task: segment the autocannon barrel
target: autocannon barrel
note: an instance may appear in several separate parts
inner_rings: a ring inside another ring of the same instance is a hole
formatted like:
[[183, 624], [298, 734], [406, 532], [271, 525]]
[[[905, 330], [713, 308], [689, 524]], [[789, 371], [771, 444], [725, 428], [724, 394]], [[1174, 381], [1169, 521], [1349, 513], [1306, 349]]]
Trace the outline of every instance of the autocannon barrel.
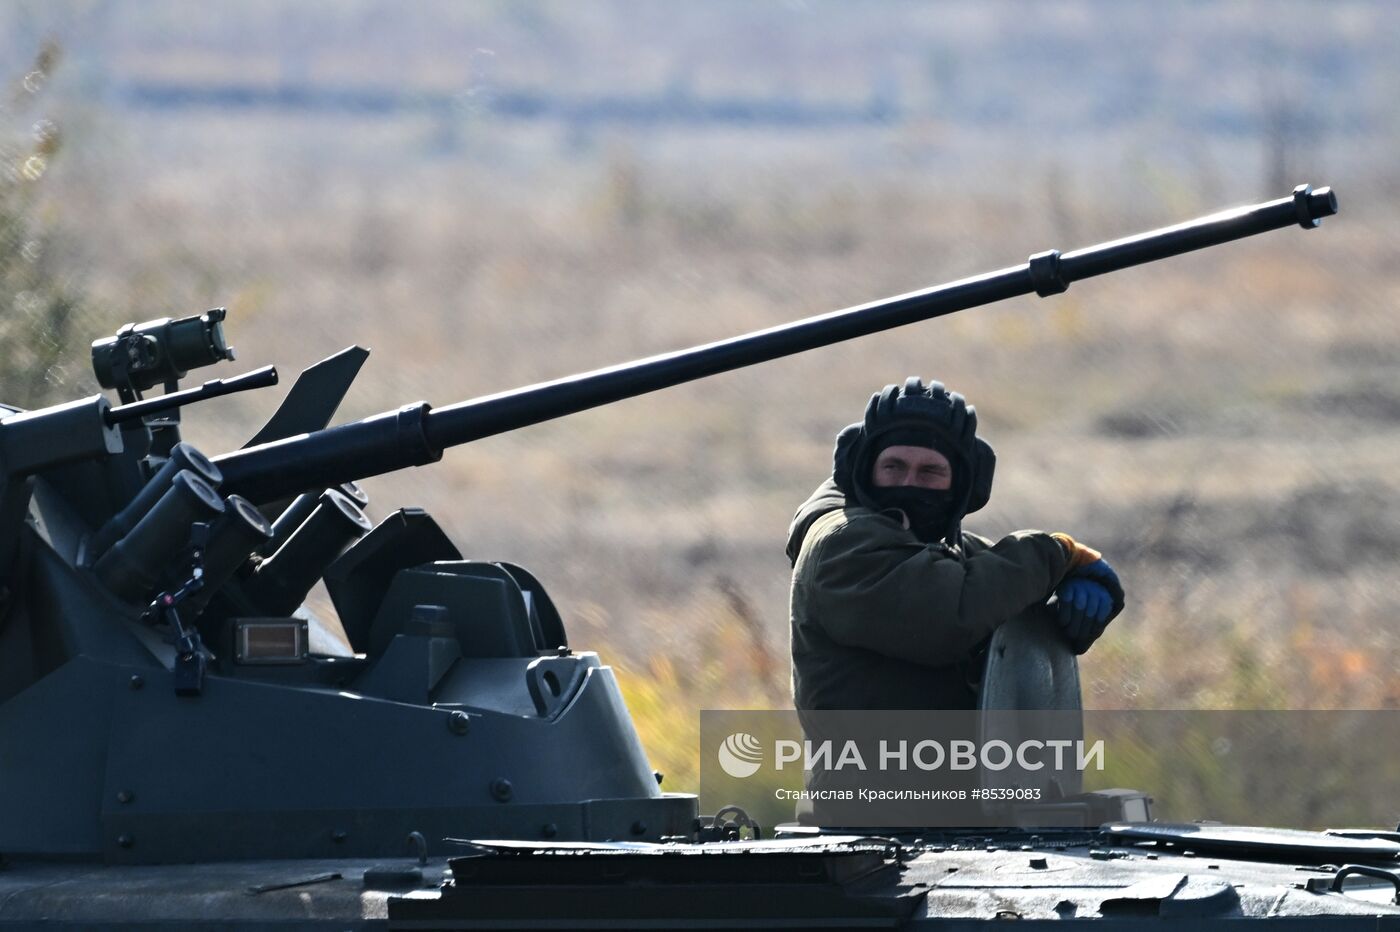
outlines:
[[1296, 224], [1309, 229], [1337, 211], [1337, 199], [1330, 189], [1301, 185], [1288, 197], [1222, 212], [1188, 222], [1065, 253], [1052, 250], [1032, 256], [1027, 263], [733, 338], [438, 408], [419, 403], [334, 428], [241, 450], [214, 459], [225, 478], [223, 489], [262, 503], [360, 478], [435, 461], [446, 448], [708, 376], [1013, 297], [1034, 293], [1043, 297], [1063, 292], [1075, 281]]

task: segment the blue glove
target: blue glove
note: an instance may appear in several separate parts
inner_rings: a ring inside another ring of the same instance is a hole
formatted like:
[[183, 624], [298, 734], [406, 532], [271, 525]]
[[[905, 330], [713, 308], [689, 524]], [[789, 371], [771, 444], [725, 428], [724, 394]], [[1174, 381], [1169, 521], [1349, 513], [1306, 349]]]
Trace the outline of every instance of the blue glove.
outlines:
[[1083, 654], [1102, 633], [1111, 619], [1116, 614], [1114, 600], [1108, 588], [1097, 581], [1081, 576], [1075, 576], [1065, 579], [1056, 590], [1057, 602], [1057, 619], [1076, 654]]
[[1093, 562], [1070, 570], [1069, 576], [1076, 577], [1084, 577], [1100, 583], [1111, 592], [1117, 592], [1121, 597], [1122, 589], [1120, 581], [1116, 573], [1105, 559], [1101, 558]]
[[1081, 578], [1094, 581], [1106, 589], [1111, 597], [1113, 609], [1107, 620], [1110, 620], [1123, 610], [1125, 602], [1124, 590], [1116, 573], [1106, 560], [1101, 558], [1091, 563], [1071, 570], [1065, 579]]

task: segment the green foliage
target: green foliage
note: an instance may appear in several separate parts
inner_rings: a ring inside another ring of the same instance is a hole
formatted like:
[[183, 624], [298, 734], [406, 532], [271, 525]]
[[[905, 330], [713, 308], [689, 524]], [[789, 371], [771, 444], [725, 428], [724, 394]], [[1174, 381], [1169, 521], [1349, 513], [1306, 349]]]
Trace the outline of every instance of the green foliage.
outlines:
[[32, 68], [10, 87], [0, 108], [0, 400], [29, 408], [56, 401], [55, 369], [81, 335], [72, 331], [83, 301], [79, 293], [65, 278], [54, 262], [56, 235], [41, 215], [40, 188], [63, 144], [59, 128], [53, 121], [31, 116], [37, 100], [59, 60], [59, 48], [50, 42], [39, 51]]
[[1086, 773], [1087, 788], [1131, 787], [1147, 790], [1154, 798], [1154, 815], [1164, 821], [1208, 820], [1319, 829], [1342, 825], [1385, 824], [1393, 820], [1392, 794], [1400, 768], [1393, 755], [1394, 723], [1392, 713], [1356, 711], [1344, 714], [1322, 712], [1221, 710], [1188, 712], [1103, 713], [1093, 717], [1093, 735], [1111, 747], [1104, 773]]
[[697, 632], [695, 651], [687, 656], [672, 656], [661, 650], [640, 661], [629, 660], [627, 650], [601, 646], [603, 660], [617, 664], [619, 683], [635, 725], [654, 767], [665, 775], [665, 791], [695, 792], [699, 781], [699, 711], [705, 709], [778, 709], [790, 707], [789, 668], [785, 658], [772, 652], [763, 636], [759, 619], [748, 599], [732, 581], [721, 577], [712, 589], [679, 610], [656, 619], [658, 625], [669, 624]]
[[[1113, 732], [1111, 768], [1093, 787], [1134, 787], [1154, 793], [1160, 810], [1179, 817], [1228, 819], [1250, 813], [1256, 822], [1271, 804], [1222, 753], [1218, 733], [1201, 731], [1201, 722], [1233, 726], [1291, 722], [1307, 713], [1291, 712], [1272, 719], [1247, 709], [1395, 709], [1393, 650], [1354, 644], [1300, 620], [1280, 638], [1252, 638], [1225, 628], [1183, 644], [1176, 636], [1186, 620], [1176, 616], [1151, 616], [1135, 626], [1114, 627], [1081, 661], [1088, 708], [1134, 710], [1191, 709], [1180, 732], [1170, 731], [1170, 713], [1157, 712], [1152, 733]], [[615, 663], [628, 707], [653, 766], [665, 773], [667, 791], [698, 791], [700, 709], [791, 709], [787, 661], [766, 647], [743, 600], [720, 599], [712, 592], [679, 607], [668, 620], [698, 632], [694, 655], [676, 658], [659, 651], [638, 663], [621, 644], [593, 643], [606, 661]], [[1314, 825], [1375, 822], [1369, 799], [1347, 801], [1341, 789], [1359, 785], [1353, 775], [1327, 768], [1339, 755], [1328, 753], [1326, 741], [1365, 741], [1363, 736], [1322, 736], [1305, 729], [1264, 738], [1246, 735], [1256, 746], [1274, 745], [1276, 753], [1317, 763], [1315, 784], [1273, 788], [1280, 817], [1296, 815], [1301, 805]], [[1395, 770], [1384, 751], [1378, 751], [1377, 773]], [[1201, 710], [1235, 710], [1217, 719], [1204, 718]], [[1301, 792], [1316, 794], [1318, 799], [1298, 800]], [[1281, 765], [1279, 775], [1298, 773]]]

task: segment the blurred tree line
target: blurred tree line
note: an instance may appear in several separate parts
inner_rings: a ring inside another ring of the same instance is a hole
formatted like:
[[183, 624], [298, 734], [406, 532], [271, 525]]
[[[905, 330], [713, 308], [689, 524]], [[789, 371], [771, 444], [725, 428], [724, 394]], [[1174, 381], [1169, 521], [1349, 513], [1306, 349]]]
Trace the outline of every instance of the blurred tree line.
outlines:
[[25, 74], [11, 78], [0, 100], [0, 402], [25, 407], [38, 407], [58, 400], [61, 393], [54, 371], [75, 335], [72, 328], [82, 315], [83, 297], [68, 275], [56, 265], [58, 251], [53, 248], [60, 235], [47, 219], [41, 197], [44, 182], [63, 144], [58, 124], [37, 114], [38, 102], [61, 57], [57, 43], [47, 42], [40, 49]]

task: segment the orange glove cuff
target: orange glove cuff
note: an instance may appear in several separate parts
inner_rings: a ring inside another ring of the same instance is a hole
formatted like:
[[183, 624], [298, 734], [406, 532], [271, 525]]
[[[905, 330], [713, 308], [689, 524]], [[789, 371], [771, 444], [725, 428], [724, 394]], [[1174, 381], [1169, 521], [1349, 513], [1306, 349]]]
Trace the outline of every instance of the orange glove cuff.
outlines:
[[1102, 559], [1102, 553], [1077, 541], [1069, 535], [1061, 532], [1057, 532], [1050, 535], [1063, 547], [1070, 562], [1070, 569], [1076, 569], [1090, 564]]

